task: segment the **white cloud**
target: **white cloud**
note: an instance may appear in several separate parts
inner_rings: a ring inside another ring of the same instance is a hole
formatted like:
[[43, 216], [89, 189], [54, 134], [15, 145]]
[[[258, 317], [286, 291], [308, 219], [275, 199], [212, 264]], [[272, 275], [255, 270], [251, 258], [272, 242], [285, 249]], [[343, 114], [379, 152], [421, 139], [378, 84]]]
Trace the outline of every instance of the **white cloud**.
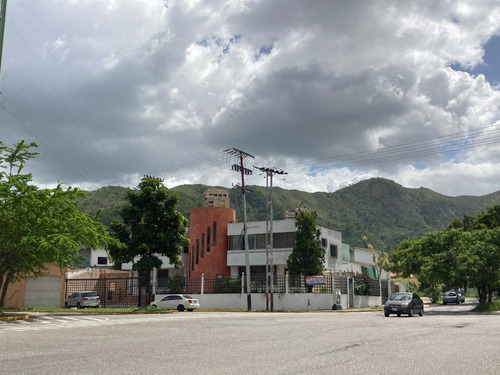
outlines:
[[[2, 72], [2, 93], [8, 100], [0, 110], [0, 121], [5, 125], [1, 141], [10, 144], [23, 139], [38, 141], [41, 154], [32, 167], [36, 181], [43, 185], [57, 182], [57, 178], [73, 185], [100, 187], [108, 184], [136, 184], [141, 175], [159, 172], [169, 184], [199, 183], [230, 186], [235, 175], [205, 157], [235, 146], [256, 156], [261, 164], [286, 169], [289, 173], [282, 187], [310, 191], [331, 191], [372, 176], [388, 177], [408, 187], [425, 186], [449, 195], [484, 194], [498, 190], [500, 177], [494, 132], [474, 147], [444, 154], [427, 150], [420, 155], [410, 150], [423, 150], [422, 142], [484, 128], [499, 121], [500, 94], [482, 75], [473, 76], [459, 69], [483, 65], [484, 45], [493, 35], [500, 34], [500, 5], [495, 0], [419, 1], [319, 1], [277, 0], [205, 1], [165, 0], [102, 1], [20, 0], [9, 5]], [[405, 144], [406, 154], [395, 154], [390, 148]], [[385, 159], [369, 153], [373, 150], [386, 151]], [[322, 167], [311, 172], [306, 161]], [[248, 181], [263, 184], [257, 176]]]

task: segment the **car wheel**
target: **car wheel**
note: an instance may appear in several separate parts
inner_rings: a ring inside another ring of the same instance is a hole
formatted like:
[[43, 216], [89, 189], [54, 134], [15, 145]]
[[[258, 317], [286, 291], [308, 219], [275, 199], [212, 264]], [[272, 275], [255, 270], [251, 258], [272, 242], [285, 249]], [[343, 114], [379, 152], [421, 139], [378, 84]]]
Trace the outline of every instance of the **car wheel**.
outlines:
[[179, 312], [183, 312], [185, 309], [184, 305], [181, 304], [177, 306], [177, 309]]
[[447, 305], [447, 302], [443, 302], [443, 305]]
[[388, 312], [384, 312], [384, 316], [387, 317], [389, 317], [390, 313]]
[[408, 317], [413, 317], [414, 313], [413, 315], [413, 308], [410, 308], [409, 312], [408, 313]]
[[81, 304], [78, 302], [76, 306], [78, 308], [76, 309], [81, 309]]
[[398, 312], [397, 315], [399, 317], [401, 317], [401, 313]]
[[459, 301], [458, 299], [456, 304], [459, 305], [460, 303], [460, 299]]
[[419, 313], [419, 316], [423, 316], [424, 314], [424, 307], [422, 306]]
[[65, 302], [64, 306], [65, 308], [69, 308], [69, 306], [68, 302]]

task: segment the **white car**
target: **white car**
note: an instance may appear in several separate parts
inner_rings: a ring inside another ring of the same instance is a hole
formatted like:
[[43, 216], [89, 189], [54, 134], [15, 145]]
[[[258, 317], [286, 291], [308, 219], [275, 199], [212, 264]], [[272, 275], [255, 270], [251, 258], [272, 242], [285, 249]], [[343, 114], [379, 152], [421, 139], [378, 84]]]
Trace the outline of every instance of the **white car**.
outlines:
[[190, 311], [200, 308], [200, 304], [199, 304], [198, 300], [188, 295], [176, 294], [172, 294], [166, 296], [159, 300], [152, 302], [151, 305], [156, 307], [160, 309], [176, 309], [181, 312], [185, 310]]
[[78, 308], [78, 309], [87, 307], [91, 307], [98, 308], [100, 305], [100, 299], [95, 291], [84, 291], [82, 292], [77, 292], [67, 297], [64, 304], [65, 308], [69, 308], [74, 306]]

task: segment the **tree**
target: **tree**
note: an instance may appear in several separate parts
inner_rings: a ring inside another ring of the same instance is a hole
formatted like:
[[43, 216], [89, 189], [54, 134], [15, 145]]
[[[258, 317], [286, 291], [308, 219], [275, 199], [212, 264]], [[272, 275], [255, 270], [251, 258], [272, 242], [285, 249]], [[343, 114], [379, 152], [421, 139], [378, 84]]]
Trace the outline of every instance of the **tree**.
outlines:
[[478, 298], [480, 303], [491, 302], [493, 290], [497, 290], [500, 282], [500, 206], [496, 205], [477, 215], [473, 218], [465, 217], [463, 222], [456, 220], [445, 230], [428, 233], [419, 240], [404, 240], [390, 256], [394, 263], [393, 270], [401, 272], [403, 276], [417, 275], [421, 281], [429, 286], [430, 297], [434, 302], [438, 299], [442, 286], [451, 287], [462, 286], [466, 287], [470, 284], [476, 287], [478, 291]]
[[168, 190], [159, 179], [147, 176], [142, 179], [138, 186], [139, 190], [127, 190], [127, 199], [130, 204], [123, 206], [120, 210], [121, 220], [116, 219], [111, 222], [111, 232], [119, 242], [110, 245], [110, 254], [115, 261], [122, 263], [133, 262], [133, 268], [142, 276], [146, 276], [148, 290], [146, 302], [150, 302], [150, 289], [149, 276], [152, 270], [162, 266], [162, 260], [157, 256], [167, 256], [170, 263], [177, 267], [182, 265], [180, 257], [184, 247], [189, 245], [189, 240], [186, 236], [187, 219], [176, 208], [178, 198], [177, 194]]
[[36, 157], [37, 153], [29, 150], [38, 146], [36, 143], [26, 144], [23, 140], [11, 148], [0, 142], [0, 163], [6, 170], [0, 170], [0, 292], [0, 306], [3, 306], [9, 283], [28, 277], [34, 277], [44, 274], [47, 263], [56, 263], [61, 267], [71, 267], [79, 258], [78, 254], [80, 246], [105, 247], [112, 239], [109, 235], [107, 228], [98, 222], [96, 217], [92, 217], [79, 211], [77, 207], [78, 201], [85, 198], [85, 192], [71, 187], [64, 189], [60, 183], [53, 189], [41, 189], [31, 184], [32, 174], [22, 174], [23, 169], [28, 161]]
[[316, 225], [317, 212], [301, 211], [299, 210], [295, 220], [297, 230], [295, 234], [295, 244], [291, 253], [287, 261], [288, 268], [291, 275], [319, 275], [323, 273], [323, 266], [325, 254], [325, 250], [320, 243], [320, 231]]
[[[377, 253], [371, 243], [367, 243], [367, 246], [370, 250], [372, 254], [372, 259], [376, 267], [377, 275], [379, 282], [380, 299], [380, 303], [383, 304], [382, 287], [382, 272], [385, 268], [389, 266], [389, 261], [388, 254], [382, 250]], [[367, 242], [367, 237], [363, 235], [363, 241]]]

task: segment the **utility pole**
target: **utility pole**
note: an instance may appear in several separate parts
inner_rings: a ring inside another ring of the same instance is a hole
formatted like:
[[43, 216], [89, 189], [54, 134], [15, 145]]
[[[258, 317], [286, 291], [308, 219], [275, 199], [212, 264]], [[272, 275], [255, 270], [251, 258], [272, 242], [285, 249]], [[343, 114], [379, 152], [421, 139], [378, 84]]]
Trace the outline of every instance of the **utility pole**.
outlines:
[[266, 285], [269, 279], [270, 288], [266, 288], [269, 292], [270, 297], [266, 297], [266, 309], [269, 309], [269, 301], [270, 303], [270, 310], [274, 312], [274, 282], [273, 261], [274, 257], [273, 250], [273, 216], [272, 193], [272, 187], [273, 185], [272, 180], [274, 174], [287, 174], [286, 172], [272, 168], [256, 167], [258, 169], [266, 173], [266, 188], [268, 188], [268, 193], [266, 213], [266, 233], [267, 237], [266, 246]]
[[3, 45], [5, 26], [6, 12], [7, 4], [7, 0], [1, 0], [0, 21], [0, 80], [1, 78], [1, 73], [2, 57]]
[[239, 159], [240, 164], [233, 164], [231, 169], [241, 173], [243, 205], [244, 233], [245, 258], [246, 268], [247, 301], [247, 308], [249, 312], [251, 309], [251, 288], [250, 265], [249, 257], [248, 238], [247, 228], [246, 207], [246, 201], [244, 179], [244, 175], [252, 175], [252, 170], [245, 168], [243, 161], [245, 157], [254, 158], [254, 156], [250, 154], [232, 147], [231, 149], [226, 149], [224, 152], [230, 155], [235, 156]]

